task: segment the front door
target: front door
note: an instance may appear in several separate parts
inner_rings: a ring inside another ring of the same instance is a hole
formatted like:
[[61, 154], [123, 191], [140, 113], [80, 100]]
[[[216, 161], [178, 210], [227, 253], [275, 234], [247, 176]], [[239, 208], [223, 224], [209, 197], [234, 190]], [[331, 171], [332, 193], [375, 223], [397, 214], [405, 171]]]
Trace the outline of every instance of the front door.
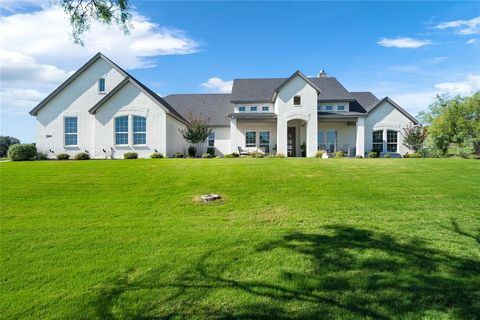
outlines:
[[295, 140], [296, 142], [296, 137], [295, 133], [296, 129], [295, 127], [288, 127], [287, 134], [287, 156], [290, 157], [295, 157], [296, 155], [296, 145]]

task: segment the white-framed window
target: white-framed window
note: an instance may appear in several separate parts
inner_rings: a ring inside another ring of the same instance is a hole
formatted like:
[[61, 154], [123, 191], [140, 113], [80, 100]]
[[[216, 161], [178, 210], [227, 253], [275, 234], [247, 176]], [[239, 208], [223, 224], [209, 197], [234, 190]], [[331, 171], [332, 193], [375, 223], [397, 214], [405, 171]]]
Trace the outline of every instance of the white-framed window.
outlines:
[[328, 111], [333, 111], [333, 106], [329, 105], [325, 107], [325, 110]]
[[65, 146], [76, 146], [78, 143], [78, 122], [77, 117], [65, 117], [64, 120], [64, 142]]
[[255, 147], [256, 145], [256, 132], [254, 131], [246, 131], [245, 134], [246, 141], [245, 142], [245, 146], [248, 147]]
[[372, 151], [374, 151], [378, 153], [382, 153], [383, 151], [383, 130], [376, 130], [378, 131], [373, 131], [372, 138]]
[[260, 131], [259, 134], [259, 146], [262, 147], [268, 146], [270, 142], [270, 132], [268, 131]]
[[338, 105], [337, 107], [337, 111], [345, 111], [345, 106], [343, 105]]
[[115, 144], [118, 145], [128, 145], [128, 127], [129, 117], [127, 116], [121, 116], [115, 118]]
[[246, 107], [245, 106], [241, 106], [239, 107], [238, 108], [239, 112], [245, 112], [246, 111]]
[[293, 102], [294, 106], [301, 106], [301, 96], [294, 96]]
[[269, 106], [262, 106], [262, 112], [269, 112]]
[[208, 147], [214, 147], [215, 141], [215, 132], [213, 131], [211, 131], [208, 137]]
[[258, 110], [257, 106], [251, 106], [250, 109], [251, 112], [257, 112], [257, 108]]
[[133, 144], [136, 145], [145, 145], [146, 143], [146, 119], [145, 117], [137, 116], [133, 116]]
[[327, 133], [327, 150], [330, 152], [334, 152], [336, 151], [337, 143], [337, 131], [333, 130], [328, 130]]
[[387, 130], [387, 152], [397, 152], [398, 142], [398, 132], [393, 130]]
[[98, 92], [101, 93], [105, 93], [106, 91], [106, 87], [105, 78], [100, 78], [98, 82]]
[[324, 131], [322, 130], [318, 130], [317, 135], [317, 145], [318, 143], [317, 149], [320, 150], [325, 148], [325, 143], [324, 139], [325, 139], [324, 135]]

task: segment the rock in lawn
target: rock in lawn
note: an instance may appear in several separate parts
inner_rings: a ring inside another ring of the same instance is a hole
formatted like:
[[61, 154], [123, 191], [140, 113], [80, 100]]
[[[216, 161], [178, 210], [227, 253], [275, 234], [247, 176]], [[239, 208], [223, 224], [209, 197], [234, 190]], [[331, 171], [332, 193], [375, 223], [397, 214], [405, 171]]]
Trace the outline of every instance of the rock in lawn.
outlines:
[[209, 202], [213, 201], [218, 200], [221, 198], [220, 195], [214, 194], [204, 194], [206, 195], [202, 195], [201, 198], [204, 202]]

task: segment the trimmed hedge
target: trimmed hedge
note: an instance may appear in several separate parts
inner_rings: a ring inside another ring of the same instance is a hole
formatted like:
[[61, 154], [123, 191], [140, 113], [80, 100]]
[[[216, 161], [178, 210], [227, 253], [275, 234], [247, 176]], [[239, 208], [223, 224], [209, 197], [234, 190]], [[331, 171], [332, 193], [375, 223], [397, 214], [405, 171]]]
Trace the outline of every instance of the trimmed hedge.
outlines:
[[66, 153], [61, 153], [56, 156], [57, 160], [68, 160], [70, 157], [70, 155]]
[[81, 152], [75, 155], [75, 160], [88, 160], [90, 159], [90, 155], [87, 153], [85, 152]]
[[134, 152], [128, 152], [124, 153], [124, 159], [138, 159], [138, 153]]
[[203, 155], [202, 153], [202, 158], [213, 158], [213, 156], [209, 153], [204, 153]]
[[162, 158], [164, 157], [163, 154], [162, 154], [158, 152], [155, 152], [151, 154], [150, 157], [150, 158], [154, 159], [158, 158]]
[[35, 145], [33, 144], [14, 144], [9, 146], [8, 153], [8, 157], [13, 161], [23, 161], [30, 160], [34, 159], [37, 155], [37, 150]]

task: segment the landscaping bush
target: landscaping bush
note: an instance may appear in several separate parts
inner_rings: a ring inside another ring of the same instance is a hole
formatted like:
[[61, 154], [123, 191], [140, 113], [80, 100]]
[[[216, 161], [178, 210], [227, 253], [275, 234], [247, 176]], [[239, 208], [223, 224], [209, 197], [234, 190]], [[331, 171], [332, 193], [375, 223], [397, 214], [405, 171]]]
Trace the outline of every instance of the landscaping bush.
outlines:
[[391, 154], [387, 153], [385, 154], [384, 154], [383, 158], [391, 158], [392, 157]]
[[363, 159], [363, 156], [361, 155], [356, 155], [355, 158], [359, 159]]
[[90, 155], [88, 153], [84, 152], [79, 152], [81, 153], [76, 154], [74, 158], [76, 159], [74, 160], [88, 160], [90, 159]]
[[209, 153], [204, 153], [203, 155], [202, 153], [202, 158], [213, 158], [213, 156]]
[[213, 147], [208, 147], [207, 149], [207, 153], [211, 155], [212, 155], [213, 158], [215, 155], [215, 148]]
[[21, 161], [30, 160], [36, 157], [37, 153], [36, 146], [32, 144], [13, 144], [9, 146], [8, 153], [8, 157], [13, 161]]
[[224, 158], [234, 158], [236, 157], [232, 154], [226, 154], [225, 153]]
[[275, 156], [277, 157], [275, 158], [285, 158], [286, 157], [285, 154], [281, 153], [277, 153]]
[[406, 154], [402, 157], [407, 158], [421, 158], [423, 157], [422, 154], [418, 153], [408, 154], [408, 153]]
[[264, 156], [265, 155], [259, 152], [255, 151], [256, 152], [250, 152], [248, 155], [248, 157], [253, 158], [263, 158]]
[[319, 150], [315, 153], [315, 157], [318, 158], [322, 158], [324, 153], [324, 152], [323, 150]]
[[37, 152], [37, 154], [36, 159], [39, 160], [47, 160], [48, 158], [48, 157], [47, 153], [43, 152]]
[[[194, 146], [189, 146], [187, 152], [188, 156], [192, 158], [194, 158], [196, 155], [197, 150], [196, 149]], [[175, 156], [177, 157], [175, 158], [183, 158], [183, 154], [182, 157]]]
[[368, 154], [368, 158], [378, 158], [379, 156], [379, 154], [378, 153], [374, 151], [370, 151]]
[[342, 151], [337, 151], [336, 153], [335, 151], [335, 156], [333, 157], [338, 158], [342, 158], [346, 157], [346, 153]]
[[174, 156], [174, 158], [184, 158], [184, 154], [183, 154], [179, 152], [177, 152]]
[[158, 158], [163, 158], [163, 155], [162, 154], [158, 152], [155, 152], [151, 154], [150, 157], [151, 158], [153, 159]]
[[232, 155], [233, 157], [238, 158], [240, 156], [239, 153], [235, 152], [233, 152]]
[[138, 159], [138, 153], [134, 152], [128, 152], [124, 153], [124, 159]]
[[56, 159], [59, 160], [68, 160], [70, 157], [70, 155], [66, 153], [61, 153], [57, 155], [56, 154]]

